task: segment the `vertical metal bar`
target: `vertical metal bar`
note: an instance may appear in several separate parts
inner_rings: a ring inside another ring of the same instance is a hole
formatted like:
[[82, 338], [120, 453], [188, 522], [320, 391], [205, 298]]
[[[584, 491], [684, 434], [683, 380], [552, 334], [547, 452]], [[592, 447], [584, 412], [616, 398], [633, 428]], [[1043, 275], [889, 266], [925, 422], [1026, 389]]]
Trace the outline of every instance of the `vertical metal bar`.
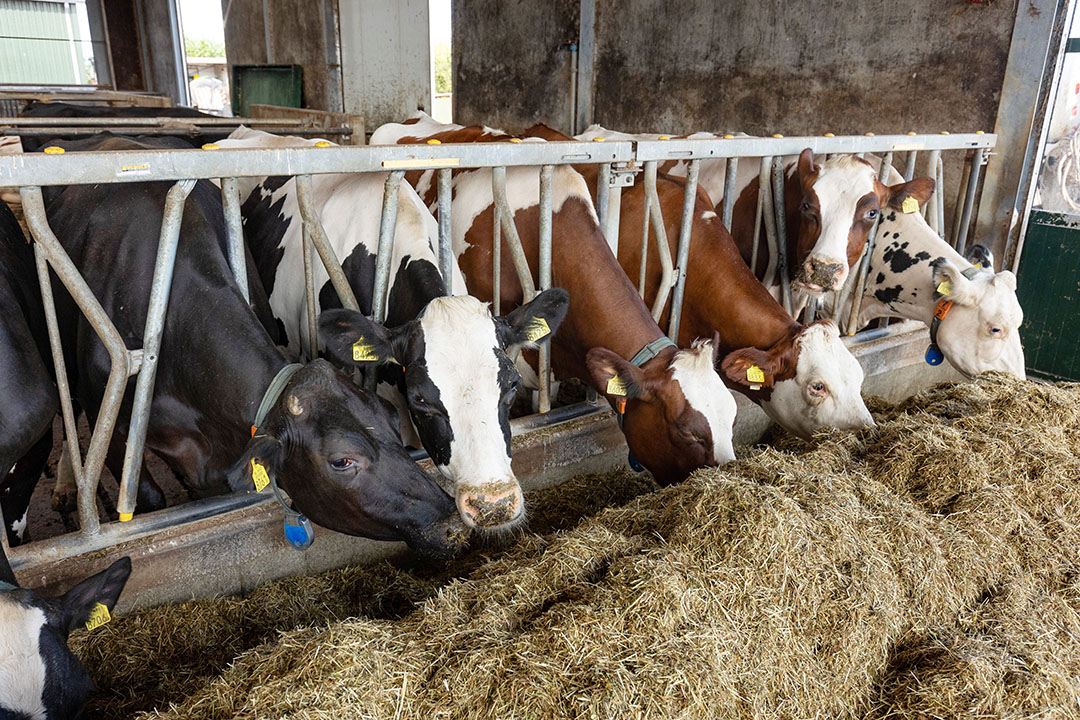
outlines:
[[[863, 294], [876, 242], [876, 234], [880, 219], [880, 211], [878, 217], [871, 229], [859, 263], [856, 265], [858, 273], [853, 287], [852, 306], [848, 321], [847, 334], [852, 335], [858, 330], [857, 323], [863, 300]], [[893, 153], [888, 151], [883, 158], [877, 179], [883, 183], [887, 181], [892, 164]]]
[[724, 227], [730, 230], [732, 220], [733, 210], [735, 185], [737, 180], [737, 173], [739, 158], [735, 157], [727, 158], [725, 169], [725, 181], [722, 210], [721, 216]]
[[966, 193], [968, 186], [971, 173], [972, 163], [972, 154], [967, 154], [964, 161], [962, 177], [957, 189], [957, 195], [954, 207], [954, 213], [952, 217], [951, 231], [948, 240], [949, 244], [955, 248], [958, 242], [960, 222], [961, 222], [962, 209], [966, 204]]
[[769, 252], [767, 265], [763, 279], [763, 283], [768, 287], [776, 282], [776, 278], [778, 259], [778, 243], [770, 174], [771, 172], [772, 156], [761, 157], [759, 170], [760, 204], [760, 210]]
[[646, 161], [644, 165], [645, 179], [644, 183], [646, 195], [650, 197], [648, 216], [655, 234], [659, 258], [661, 265], [661, 279], [652, 308], [652, 317], [658, 322], [671, 290], [674, 271], [668, 240], [656, 183], [658, 161]]
[[250, 303], [246, 264], [238, 181], [235, 177], [221, 178], [221, 188], [229, 262], [238, 287], [245, 301]]
[[372, 304], [372, 319], [376, 322], [382, 323], [386, 316], [386, 305], [389, 285], [390, 265], [392, 255], [396, 225], [399, 189], [404, 174], [404, 170], [397, 170], [389, 172], [384, 183], [384, 189], [374, 283], [374, 290]]
[[308, 350], [307, 357], [309, 361], [317, 359], [318, 352], [317, 319], [317, 301], [314, 283], [314, 257], [311, 227], [309, 223], [305, 222], [302, 225], [302, 248], [305, 284], [305, 306], [308, 331]]
[[766, 188], [766, 183], [762, 182], [759, 174], [758, 190], [755, 208], [754, 232], [753, 237], [750, 265], [751, 272], [756, 275], [756, 267], [759, 248], [759, 244], [762, 227], [762, 209], [764, 202], [764, 195]]
[[438, 229], [440, 256], [440, 269], [443, 279], [447, 295], [453, 295], [453, 272], [454, 258], [451, 233], [451, 201], [452, 197], [451, 184], [451, 170], [447, 168], [437, 170], [438, 194]]
[[495, 205], [500, 210], [499, 214], [503, 234], [522, 289], [523, 302], [528, 302], [535, 294], [535, 285], [515, 224], [513, 211], [509, 204], [506, 193], [506, 167], [493, 167], [492, 172], [492, 188]]
[[941, 150], [933, 150], [929, 152], [928, 161], [928, 175], [935, 180], [935, 188], [930, 198], [923, 209], [924, 216], [931, 228], [940, 235], [941, 231], [938, 222], [938, 206], [940, 202], [940, 184], [937, 177], [937, 168], [940, 161]]
[[786, 311], [791, 315], [792, 307], [791, 286], [788, 267], [787, 248], [786, 215], [786, 208], [784, 194], [785, 177], [783, 157], [773, 157], [771, 177], [777, 240], [777, 266], [780, 282], [782, 303]]
[[642, 232], [641, 237], [639, 270], [638, 287], [639, 295], [644, 301], [645, 295], [645, 286], [648, 257], [648, 247], [650, 234], [651, 216], [651, 208], [652, 196], [646, 192], [644, 198]]
[[[540, 171], [539, 198], [539, 236], [538, 263], [539, 285], [541, 290], [550, 289], [552, 281], [552, 181], [553, 165], [544, 165]], [[540, 379], [539, 396], [539, 413], [547, 413], [551, 408], [550, 383], [551, 379], [550, 334], [539, 346], [538, 370]]]
[[976, 147], [972, 154], [971, 168], [969, 173], [963, 208], [960, 219], [958, 232], [954, 242], [954, 248], [963, 256], [967, 243], [967, 237], [978, 186], [984, 150]]
[[668, 335], [673, 342], [678, 343], [680, 321], [687, 274], [687, 266], [696, 202], [700, 159], [691, 159], [688, 165], [683, 207], [677, 251], [675, 287], [672, 298], [672, 304]]
[[905, 168], [903, 175], [905, 182], [911, 181], [914, 176], [915, 168], [917, 157], [917, 151], [913, 150], [908, 153]]
[[117, 504], [117, 511], [122, 522], [132, 519], [143, 461], [144, 446], [164, 324], [167, 311], [185, 202], [196, 183], [195, 179], [178, 180], [168, 192], [166, 197], [142, 343], [142, 362], [136, 384]]
[[312, 200], [312, 188], [310, 175], [300, 175], [295, 177], [295, 183], [298, 207], [304, 224], [303, 228], [305, 237], [309, 240], [318, 254], [343, 307], [359, 312], [359, 307], [352, 288], [346, 277], [332, 245], [326, 235]]
[[[83, 469], [82, 458], [77, 435], [77, 424], [72, 402], [69, 382], [52, 292], [46, 252], [40, 243], [35, 243], [34, 248], [37, 273], [41, 291], [46, 322], [52, 354], [65, 431], [65, 439], [72, 468], [78, 487], [83, 485]], [[96, 502], [86, 509], [92, 516], [94, 523], [99, 523]], [[79, 502], [80, 526], [86, 531], [87, 524], [83, 517], [83, 503]]]
[[618, 239], [617, 234], [613, 239], [607, 235], [607, 220], [609, 212], [611, 168], [611, 163], [601, 163], [598, 168], [596, 195], [596, 209], [600, 227], [609, 245], [612, 249], [613, 254], [617, 256]]
[[[111, 367], [88, 450], [78, 481], [78, 511], [81, 530], [85, 534], [96, 534], [100, 528], [96, 505], [96, 491], [131, 366], [131, 355], [110, 319], [47, 224], [40, 187], [24, 186], [20, 190], [25, 218], [32, 235], [48, 259], [49, 263], [103, 343], [110, 356]], [[52, 348], [54, 357], [63, 350], [57, 341]], [[69, 447], [77, 448], [77, 438], [69, 437]], [[72, 452], [73, 470], [77, 470], [74, 462], [78, 455]], [[51, 296], [46, 302], [51, 305]]]
[[936, 210], [937, 218], [937, 229], [939, 236], [944, 237], [945, 228], [944, 209], [944, 179], [943, 160], [939, 155], [936, 166], [936, 184], [937, 206]]
[[502, 226], [501, 207], [498, 203], [493, 203], [493, 232], [492, 263], [493, 311], [496, 316], [501, 315], [501, 231]]

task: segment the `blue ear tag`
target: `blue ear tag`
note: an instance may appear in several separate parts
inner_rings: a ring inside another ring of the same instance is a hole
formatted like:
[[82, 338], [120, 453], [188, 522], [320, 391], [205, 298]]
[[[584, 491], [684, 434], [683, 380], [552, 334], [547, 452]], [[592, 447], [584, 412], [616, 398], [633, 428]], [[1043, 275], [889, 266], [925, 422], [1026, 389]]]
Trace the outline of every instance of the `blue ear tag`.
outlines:
[[298, 550], [305, 550], [311, 545], [314, 539], [313, 527], [308, 519], [302, 515], [287, 514], [284, 519], [284, 533], [287, 540], [292, 546]]
[[632, 470], [636, 472], [644, 472], [644, 467], [640, 465], [634, 456], [632, 452], [628, 452], [628, 462]]
[[933, 367], [941, 364], [944, 358], [943, 354], [939, 348], [932, 343], [927, 349], [925, 356], [925, 362]]

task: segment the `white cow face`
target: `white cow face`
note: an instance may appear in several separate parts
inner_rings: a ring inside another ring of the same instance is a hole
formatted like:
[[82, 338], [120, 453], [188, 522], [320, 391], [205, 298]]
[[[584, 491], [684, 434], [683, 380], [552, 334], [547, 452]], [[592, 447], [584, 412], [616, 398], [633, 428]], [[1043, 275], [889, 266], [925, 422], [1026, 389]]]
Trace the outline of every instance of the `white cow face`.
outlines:
[[1016, 295], [1016, 278], [1010, 271], [995, 273], [981, 272], [972, 279], [966, 278], [956, 266], [945, 259], [935, 265], [933, 276], [935, 285], [948, 281], [950, 292], [944, 297], [953, 302], [952, 306], [940, 324], [936, 340], [943, 354], [956, 369], [969, 376], [991, 370], [1006, 371], [1022, 379], [1026, 377], [1024, 357], [1019, 335], [1019, 328], [1023, 320], [1023, 312]]
[[[32, 591], [21, 589], [0, 592], [0, 718], [32, 718], [36, 720], [63, 720], [82, 717], [83, 707], [94, 686], [85, 669], [68, 648], [67, 642], [70, 630], [86, 626], [98, 603], [112, 611], [131, 571], [130, 558], [119, 559], [106, 570], [83, 581], [66, 594], [56, 598], [41, 598]], [[6, 559], [0, 556], [0, 563], [7, 569]]]
[[565, 290], [553, 287], [503, 317], [493, 317], [487, 305], [470, 296], [439, 297], [430, 301], [417, 319], [390, 330], [353, 311], [340, 309], [325, 311], [320, 317], [320, 336], [332, 361], [346, 367], [382, 365], [405, 399], [412, 422], [421, 441], [440, 472], [454, 483], [454, 494], [460, 516], [469, 528], [497, 532], [519, 523], [524, 517], [524, 499], [511, 465], [509, 411], [521, 381], [510, 356], [519, 348], [537, 348], [538, 342], [554, 333], [566, 315], [569, 299]]
[[[767, 350], [745, 348], [729, 353], [723, 362], [723, 371], [730, 381], [746, 388], [744, 392], [755, 398], [770, 417], [790, 432], [805, 438], [821, 428], [854, 429], [875, 424], [861, 397], [861, 387], [864, 377], [862, 367], [840, 339], [839, 331], [830, 320], [805, 326], [795, 336], [786, 338]], [[763, 379], [758, 383], [750, 381], [747, 370], [753, 365], [762, 371]]]

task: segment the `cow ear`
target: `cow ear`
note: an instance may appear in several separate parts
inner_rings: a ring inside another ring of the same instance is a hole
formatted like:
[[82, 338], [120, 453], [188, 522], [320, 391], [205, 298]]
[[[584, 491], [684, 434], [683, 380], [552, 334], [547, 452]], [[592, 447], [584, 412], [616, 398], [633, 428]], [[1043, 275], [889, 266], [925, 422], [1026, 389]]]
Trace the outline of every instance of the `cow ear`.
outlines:
[[109, 615], [96, 607], [102, 605], [111, 613], [131, 573], [131, 561], [129, 557], [122, 557], [116, 561], [107, 569], [84, 580], [58, 599], [60, 610], [60, 628], [65, 634], [79, 627], [86, 627], [92, 617], [96, 625], [108, 620]]
[[[905, 211], [904, 202], [909, 201], [908, 211], [913, 212], [924, 206], [933, 194], [935, 186], [935, 181], [928, 177], [921, 177], [910, 181], [888, 186], [889, 197], [887, 205], [895, 210]], [[911, 211], [909, 199], [914, 199], [919, 206]]]
[[594, 347], [587, 352], [586, 362], [594, 388], [611, 399], [616, 400], [621, 397], [632, 398], [648, 402], [655, 396], [646, 385], [644, 371], [627, 361], [616, 353], [604, 347]]
[[369, 319], [359, 312], [347, 309], [334, 309], [323, 312], [319, 318], [319, 338], [325, 349], [327, 357], [336, 365], [343, 368], [366, 367], [385, 364], [396, 360], [396, 353], [394, 345], [394, 332], [384, 326]]
[[538, 294], [530, 302], [518, 307], [500, 320], [500, 342], [505, 351], [518, 348], [537, 348], [540, 342], [554, 334], [567, 314], [570, 295], [563, 288], [552, 288]]
[[283, 443], [272, 435], [261, 431], [252, 438], [242, 456], [227, 474], [228, 485], [233, 492], [251, 492], [263, 489], [261, 486], [265, 479], [278, 474], [284, 465], [285, 452]]
[[1010, 271], [1005, 270], [995, 274], [992, 281], [995, 286], [1004, 286], [1008, 291], [1015, 292], [1017, 287], [1017, 283], [1016, 276]]
[[965, 277], [957, 267], [947, 260], [941, 259], [933, 263], [933, 271], [932, 275], [935, 288], [935, 297], [947, 299], [962, 306], [975, 306], [979, 300], [978, 289], [972, 281]]
[[732, 382], [749, 388], [755, 385], [763, 387], [771, 387], [775, 384], [776, 365], [771, 354], [757, 348], [749, 347], [739, 349], [728, 353], [721, 362], [721, 372]]
[[806, 148], [799, 154], [798, 167], [799, 177], [804, 192], [809, 190], [811, 184], [810, 177], [819, 171], [815, 161], [812, 148]]

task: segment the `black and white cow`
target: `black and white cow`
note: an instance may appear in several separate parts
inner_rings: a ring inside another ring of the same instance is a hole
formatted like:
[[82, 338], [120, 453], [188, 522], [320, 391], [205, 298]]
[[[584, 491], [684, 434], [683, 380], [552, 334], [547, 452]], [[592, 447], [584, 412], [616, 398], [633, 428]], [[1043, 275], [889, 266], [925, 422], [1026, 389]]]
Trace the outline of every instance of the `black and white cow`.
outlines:
[[[1022, 378], [1026, 377], [1024, 356], [1019, 333], [1023, 313], [1016, 294], [1016, 277], [1009, 271], [993, 272], [993, 255], [973, 248], [969, 255], [978, 263], [978, 267], [957, 252], [931, 229], [916, 207], [905, 213], [902, 207], [887, 207], [881, 217], [857, 326], [864, 327], [870, 320], [880, 317], [897, 317], [918, 320], [930, 326], [941, 301], [951, 301], [937, 329], [935, 341], [946, 359], [958, 370], [970, 376], [989, 370], [1005, 371]], [[845, 308], [839, 317], [846, 322], [850, 312]], [[890, 183], [900, 176], [893, 170]]]
[[[403, 439], [409, 444], [423, 445], [440, 471], [454, 484], [458, 510], [468, 527], [498, 531], [519, 522], [524, 516], [523, 496], [511, 466], [509, 410], [521, 380], [510, 355], [517, 349], [537, 346], [534, 341], [555, 331], [567, 312], [568, 296], [562, 289], [548, 290], [504, 317], [494, 317], [486, 304], [466, 294], [465, 282], [455, 262], [451, 263], [454, 296], [448, 297], [440, 274], [436, 222], [410, 184], [400, 184], [386, 325], [375, 324], [359, 313], [343, 309], [320, 262], [316, 268], [321, 340], [329, 357], [343, 367], [378, 363], [385, 366], [381, 374], [402, 414]], [[290, 353], [300, 357], [310, 345], [306, 323], [302, 230], [294, 180], [283, 178], [241, 179], [245, 233], [275, 317], [283, 328]], [[370, 313], [385, 173], [314, 175], [312, 200], [363, 312]], [[317, 142], [240, 128], [221, 147], [307, 147]], [[362, 338], [367, 350], [357, 355], [354, 345]]]
[[[160, 352], [146, 445], [179, 475], [207, 490], [250, 489], [260, 464], [291, 497], [297, 509], [318, 524], [348, 534], [381, 539], [402, 539], [426, 556], [445, 556], [457, 550], [467, 539], [450, 497], [410, 459], [398, 436], [392, 414], [379, 399], [364, 392], [324, 360], [308, 363], [291, 376], [253, 437], [255, 412], [272, 382], [287, 363], [265, 328], [271, 321], [263, 289], [252, 277], [250, 307], [236, 286], [226, 258], [224, 222], [219, 192], [210, 182], [198, 182], [187, 199]], [[119, 185], [70, 186], [46, 191], [46, 209], [53, 230], [126, 341], [132, 346], [141, 342], [168, 182]], [[108, 354], [70, 298], [57, 288], [57, 307], [68, 366], [80, 405], [91, 419], [96, 418], [109, 368]], [[150, 150], [177, 147], [170, 139], [131, 139], [102, 135], [82, 141], [61, 143], [69, 150]], [[126, 438], [130, 415], [130, 394], [117, 421], [117, 433]]]
[[73, 720], [83, 717], [83, 708], [94, 687], [86, 670], [67, 646], [70, 631], [80, 627], [93, 627], [110, 616], [131, 572], [131, 560], [126, 557], [117, 560], [107, 569], [84, 580], [62, 596], [49, 598], [19, 587], [6, 557], [0, 547], [0, 717], [4, 720]]
[[52, 446], [52, 421], [58, 409], [58, 401], [51, 370], [51, 360], [32, 248], [27, 242], [14, 215], [5, 203], [0, 202], [0, 308], [4, 308], [0, 315], [0, 474], [0, 506], [9, 544], [14, 546], [24, 541], [27, 524], [27, 511], [31, 497]]

